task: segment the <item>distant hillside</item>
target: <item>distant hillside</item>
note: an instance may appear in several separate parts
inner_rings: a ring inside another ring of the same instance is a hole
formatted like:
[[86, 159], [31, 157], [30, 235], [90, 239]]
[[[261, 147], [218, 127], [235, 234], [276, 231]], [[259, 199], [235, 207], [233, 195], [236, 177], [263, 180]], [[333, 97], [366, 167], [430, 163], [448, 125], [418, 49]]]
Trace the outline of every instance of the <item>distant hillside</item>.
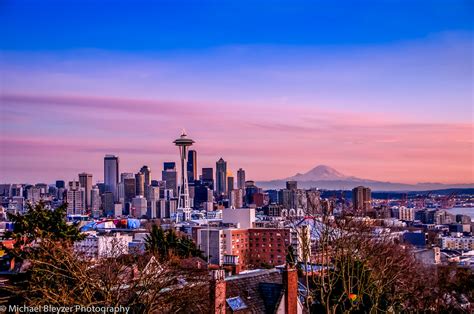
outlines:
[[257, 185], [265, 189], [280, 189], [285, 187], [286, 181], [293, 180], [298, 181], [298, 187], [306, 189], [315, 188], [333, 190], [350, 190], [355, 187], [361, 185], [370, 187], [374, 191], [427, 191], [447, 189], [459, 189], [474, 188], [474, 183], [460, 184], [427, 183], [409, 184], [378, 181], [368, 179], [364, 179], [351, 176], [347, 176], [330, 167], [324, 165], [320, 165], [303, 174], [299, 173], [289, 178], [267, 181], [263, 181], [257, 182]]

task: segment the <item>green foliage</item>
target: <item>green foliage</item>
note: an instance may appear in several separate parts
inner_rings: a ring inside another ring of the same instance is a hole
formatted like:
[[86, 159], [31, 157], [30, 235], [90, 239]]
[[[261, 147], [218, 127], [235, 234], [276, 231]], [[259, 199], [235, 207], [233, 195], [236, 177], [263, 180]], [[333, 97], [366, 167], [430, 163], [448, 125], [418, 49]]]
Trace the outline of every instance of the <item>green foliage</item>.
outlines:
[[153, 225], [149, 235], [145, 239], [146, 250], [163, 260], [168, 260], [172, 256], [176, 256], [181, 258], [196, 257], [202, 257], [202, 251], [200, 251], [192, 240], [184, 236], [179, 235], [172, 229], [166, 231], [155, 225]]
[[28, 204], [28, 211], [24, 214], [9, 214], [8, 219], [14, 223], [13, 231], [5, 233], [5, 237], [15, 239], [15, 246], [18, 247], [29, 244], [34, 241], [44, 239], [46, 238], [55, 241], [59, 241], [63, 240], [71, 243], [80, 240], [84, 237], [76, 226], [68, 224], [66, 221], [66, 211], [67, 205], [65, 204], [53, 210], [47, 209], [42, 201], [33, 206]]

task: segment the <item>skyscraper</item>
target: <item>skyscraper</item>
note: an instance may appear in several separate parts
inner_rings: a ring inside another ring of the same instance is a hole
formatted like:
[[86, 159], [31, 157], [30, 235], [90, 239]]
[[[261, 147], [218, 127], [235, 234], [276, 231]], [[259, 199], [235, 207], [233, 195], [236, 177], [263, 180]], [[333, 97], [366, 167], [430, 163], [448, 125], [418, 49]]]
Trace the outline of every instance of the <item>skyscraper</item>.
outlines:
[[213, 168], [202, 168], [202, 174], [201, 178], [202, 184], [208, 187], [209, 189], [213, 190], [214, 188], [214, 181]]
[[140, 218], [147, 215], [147, 200], [142, 195], [138, 195], [132, 199], [132, 206], [131, 215], [136, 218]]
[[101, 202], [99, 190], [97, 186], [94, 186], [91, 190], [91, 209], [92, 211], [96, 211], [100, 210], [101, 204]]
[[116, 188], [117, 190], [117, 185], [119, 177], [119, 157], [112, 155], [106, 155], [104, 159], [104, 183], [106, 192], [112, 192], [114, 196], [115, 201], [117, 194]]
[[157, 203], [160, 199], [160, 188], [156, 186], [149, 186], [146, 197], [147, 199], [147, 216], [148, 218], [153, 219], [157, 217]]
[[287, 181], [286, 184], [286, 189], [291, 190], [297, 190], [297, 181]]
[[136, 195], [136, 188], [135, 177], [131, 177], [133, 178], [126, 178], [123, 180], [124, 186], [124, 202], [129, 204]]
[[33, 204], [41, 200], [41, 192], [40, 188], [33, 186], [31, 186], [26, 189], [27, 199]]
[[65, 188], [65, 182], [62, 180], [57, 180], [56, 182], [56, 186], [59, 190], [61, 188]]
[[144, 176], [144, 187], [145, 195], [147, 194], [148, 188], [151, 184], [151, 168], [146, 165], [144, 165], [140, 170], [140, 174], [141, 172]]
[[184, 130], [181, 135], [181, 136], [173, 142], [179, 149], [180, 156], [181, 162], [181, 183], [178, 202], [178, 214], [182, 214], [182, 220], [188, 220], [191, 218], [190, 215], [191, 207], [190, 209], [189, 190], [188, 183], [187, 164], [187, 160], [188, 154], [187, 150], [194, 142], [192, 139], [188, 138]]
[[73, 182], [69, 182], [66, 199], [67, 203], [67, 213], [68, 215], [77, 214], [84, 214], [84, 189], [80, 187], [79, 182], [75, 181], [71, 181]]
[[237, 170], [237, 188], [240, 189], [245, 189], [245, 170], [242, 169], [242, 168], [239, 168], [238, 172]]
[[121, 173], [120, 176], [120, 181], [122, 182], [126, 179], [134, 179], [135, 177], [133, 173]]
[[371, 189], [367, 187], [359, 186], [352, 190], [352, 196], [353, 208], [355, 211], [359, 211], [366, 212], [371, 210], [372, 209], [371, 202]]
[[143, 173], [139, 172], [135, 174], [135, 175], [136, 193], [135, 191], [136, 196], [141, 196], [145, 197], [145, 176]]
[[230, 196], [229, 200], [230, 202], [230, 206], [236, 208], [242, 208], [243, 206], [243, 197], [244, 199], [243, 189], [235, 189], [230, 191]]
[[111, 216], [113, 215], [115, 211], [115, 207], [114, 196], [112, 192], [104, 192], [102, 195], [102, 199], [101, 201], [103, 210], [105, 215], [107, 216]]
[[80, 173], [79, 176], [79, 183], [82, 188], [84, 188], [85, 196], [84, 198], [85, 206], [84, 206], [87, 210], [91, 208], [91, 200], [92, 180], [92, 174], [84, 173]]
[[164, 162], [164, 165], [163, 170], [176, 170], [176, 163], [174, 162]]
[[222, 156], [216, 163], [216, 194], [219, 196], [224, 195], [226, 194], [227, 168], [227, 163], [223, 160]]
[[193, 184], [194, 180], [197, 180], [197, 152], [194, 150], [189, 150], [188, 154], [187, 167], [188, 181]]
[[164, 169], [162, 172], [162, 181], [166, 182], [165, 187], [166, 185], [166, 189], [172, 189], [175, 196], [176, 194], [177, 196], [177, 173], [176, 169], [175, 164], [174, 162], [165, 162], [164, 165]]
[[233, 189], [234, 191], [234, 177], [229, 175], [227, 178], [227, 190], [230, 196], [230, 193]]

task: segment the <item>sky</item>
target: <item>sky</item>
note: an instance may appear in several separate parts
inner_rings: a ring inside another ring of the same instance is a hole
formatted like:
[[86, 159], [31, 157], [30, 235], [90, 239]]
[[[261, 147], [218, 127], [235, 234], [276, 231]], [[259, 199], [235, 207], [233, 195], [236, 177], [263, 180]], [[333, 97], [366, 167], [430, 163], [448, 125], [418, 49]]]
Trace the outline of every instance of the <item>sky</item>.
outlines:
[[163, 161], [178, 161], [178, 152], [171, 142], [184, 130], [195, 140], [199, 167], [211, 167], [222, 156], [234, 174], [243, 167], [249, 179], [262, 180], [285, 178], [322, 164], [330, 166], [347, 175], [376, 180], [409, 183], [423, 182], [474, 183], [474, 114], [473, 37], [474, 5], [472, 1], [118, 1], [47, 1], [2, 0], [0, 4], [0, 182], [23, 183], [52, 182], [58, 179], [73, 180], [80, 171], [94, 173], [94, 182], [103, 180], [103, 158], [106, 153], [120, 155], [120, 172], [136, 172], [145, 164], [151, 167], [153, 179], [160, 179]]

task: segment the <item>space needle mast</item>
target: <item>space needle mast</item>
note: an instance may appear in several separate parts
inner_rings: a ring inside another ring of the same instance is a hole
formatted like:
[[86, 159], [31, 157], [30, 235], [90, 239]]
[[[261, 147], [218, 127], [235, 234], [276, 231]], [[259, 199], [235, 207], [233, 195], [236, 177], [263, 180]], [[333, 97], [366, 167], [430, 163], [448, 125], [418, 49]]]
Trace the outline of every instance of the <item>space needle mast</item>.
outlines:
[[181, 136], [173, 142], [179, 149], [180, 156], [181, 162], [181, 185], [179, 191], [179, 198], [178, 203], [177, 214], [176, 218], [178, 219], [178, 216], [182, 214], [181, 219], [185, 221], [190, 220], [191, 216], [191, 212], [189, 196], [189, 192], [187, 170], [186, 166], [187, 164], [188, 147], [191, 146], [194, 142], [192, 139], [188, 138], [186, 133], [184, 129], [183, 130]]

